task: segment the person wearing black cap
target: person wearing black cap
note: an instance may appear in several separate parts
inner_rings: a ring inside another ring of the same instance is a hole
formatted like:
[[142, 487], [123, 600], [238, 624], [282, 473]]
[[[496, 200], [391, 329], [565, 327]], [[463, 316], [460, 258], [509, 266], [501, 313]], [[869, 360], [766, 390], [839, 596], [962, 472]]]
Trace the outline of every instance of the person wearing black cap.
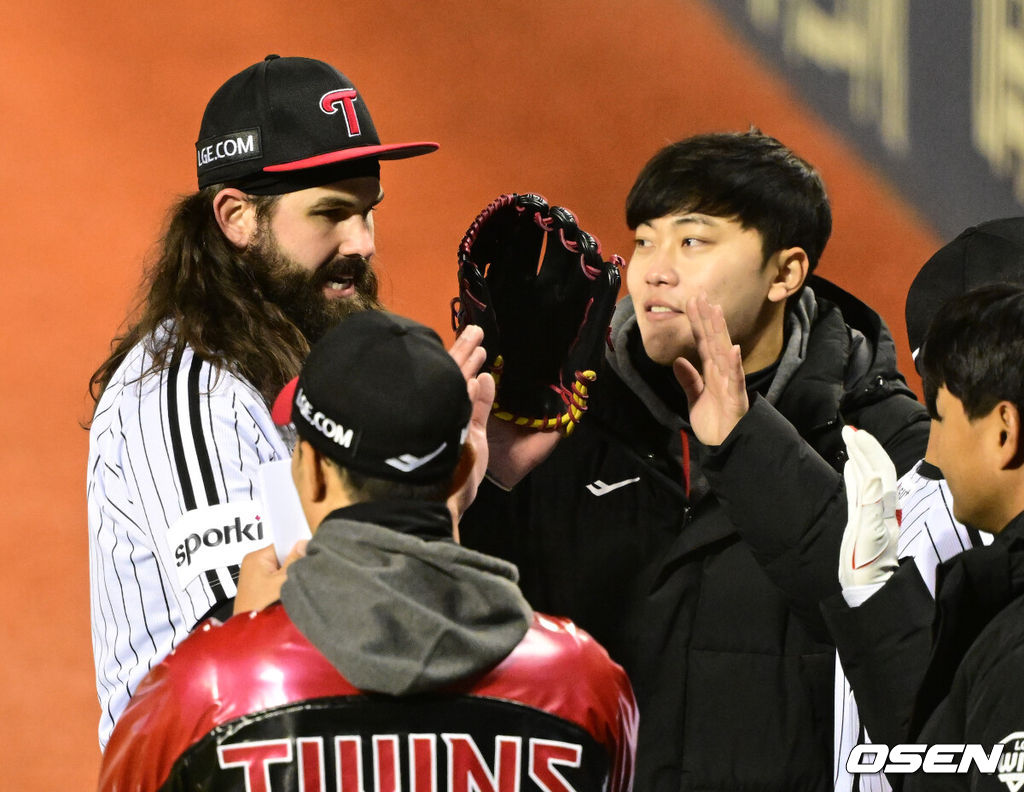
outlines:
[[345, 75], [320, 60], [272, 55], [229, 79], [208, 102], [196, 145], [197, 190], [174, 207], [138, 314], [90, 380], [96, 405], [91, 425], [87, 487], [94, 659], [101, 710], [100, 746], [143, 675], [209, 613], [230, 613], [241, 558], [264, 543], [257, 469], [261, 463], [289, 457], [291, 439], [272, 424], [269, 404], [285, 382], [294, 377], [311, 344], [342, 317], [354, 311], [379, 307], [374, 269], [374, 207], [382, 200], [379, 160], [413, 157], [436, 150], [436, 142], [381, 143], [364, 98]]
[[318, 790], [518, 790], [627, 792], [631, 787], [636, 708], [626, 675], [594, 640], [567, 621], [533, 613], [516, 585], [517, 569], [507, 562], [461, 547], [453, 538], [454, 523], [445, 501], [473, 469], [474, 443], [464, 442], [472, 411], [463, 375], [433, 330], [386, 312], [365, 312], [348, 317], [315, 344], [297, 380], [284, 390], [275, 408], [275, 421], [293, 422], [299, 437], [291, 474], [310, 525], [316, 527], [306, 555], [290, 564], [279, 602], [249, 614], [204, 624], [148, 675], [115, 728], [103, 759], [99, 789]]
[[[920, 358], [929, 326], [947, 303], [981, 286], [999, 283], [1024, 283], [1024, 217], [1012, 217], [988, 221], [969, 227], [929, 258], [916, 275], [908, 291], [905, 306], [906, 325], [911, 353], [920, 374]], [[898, 494], [903, 518], [898, 541], [898, 557], [914, 557], [923, 579], [931, 591], [935, 591], [935, 568], [942, 562], [968, 548], [991, 542], [991, 535], [960, 523], [952, 517], [950, 493], [941, 471], [931, 460], [932, 451], [929, 446], [924, 458], [898, 480]]]
[[[1024, 283], [1024, 217], [1011, 217], [984, 222], [966, 229], [953, 240], [938, 250], [924, 265], [915, 277], [908, 291], [905, 307], [907, 331], [912, 356], [920, 373], [919, 360], [928, 328], [940, 311], [949, 301], [981, 286], [998, 283]], [[949, 506], [951, 495], [938, 467], [930, 461], [930, 448], [922, 460], [898, 481], [898, 490], [904, 518], [899, 541], [899, 557], [913, 556], [929, 589], [935, 590], [935, 566], [965, 549], [992, 541], [990, 535], [953, 520]]]
[[917, 563], [898, 563], [893, 546], [898, 529], [895, 516], [874, 504], [894, 498], [895, 470], [874, 439], [859, 431], [849, 439], [861, 447], [858, 508], [852, 509], [845, 540], [873, 559], [878, 555], [876, 582], [853, 601], [848, 590], [823, 602], [823, 611], [854, 689], [865, 724], [873, 738], [889, 747], [909, 742], [921, 750], [900, 757], [874, 747], [853, 757], [857, 766], [882, 767], [887, 761], [903, 765], [902, 773], [888, 778], [903, 789], [1019, 790], [1024, 781], [1024, 609], [1024, 284], [1000, 282], [987, 284], [941, 304], [929, 326], [917, 361], [932, 422], [928, 458], [945, 474], [956, 520], [993, 536], [988, 546], [968, 548], [939, 565], [934, 598]]
[[[912, 559], [929, 592], [935, 594], [938, 565], [971, 548], [991, 544], [994, 535], [960, 523], [953, 515], [953, 498], [941, 471], [934, 462], [934, 450], [929, 446], [924, 458], [898, 480], [896, 490], [902, 520], [893, 544], [877, 554], [874, 562], [864, 566], [854, 581], [843, 575], [845, 601], [857, 607], [879, 588], [895, 558]], [[969, 227], [929, 258], [916, 275], [908, 291], [905, 306], [906, 327], [912, 356], [919, 371], [922, 349], [929, 326], [947, 303], [980, 286], [997, 283], [1024, 283], [1024, 217], [1012, 217], [988, 221]], [[838, 752], [837, 772], [842, 776], [849, 755], [855, 744], [867, 742], [860, 728], [859, 711], [852, 688], [839, 669], [837, 694], [842, 697], [844, 726]], [[905, 692], [913, 693], [912, 683]]]

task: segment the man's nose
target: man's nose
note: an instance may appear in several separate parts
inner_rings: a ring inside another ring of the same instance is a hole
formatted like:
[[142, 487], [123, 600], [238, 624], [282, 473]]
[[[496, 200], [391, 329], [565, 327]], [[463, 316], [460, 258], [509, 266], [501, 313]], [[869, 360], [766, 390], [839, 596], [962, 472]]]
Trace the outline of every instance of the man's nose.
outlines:
[[371, 258], [375, 252], [375, 242], [372, 218], [368, 216], [354, 215], [340, 225], [341, 238], [339, 242], [339, 253], [343, 256], [359, 256], [366, 259]]
[[679, 283], [678, 273], [670, 255], [660, 249], [652, 253], [648, 261], [648, 265], [644, 280], [647, 285], [675, 285]]

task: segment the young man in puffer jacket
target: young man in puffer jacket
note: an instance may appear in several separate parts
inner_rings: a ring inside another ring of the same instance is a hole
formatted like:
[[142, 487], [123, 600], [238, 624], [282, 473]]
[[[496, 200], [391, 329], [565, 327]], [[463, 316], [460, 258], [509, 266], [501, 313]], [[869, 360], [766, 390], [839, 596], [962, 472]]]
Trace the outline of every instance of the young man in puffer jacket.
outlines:
[[[833, 783], [833, 678], [836, 652], [818, 611], [818, 600], [838, 590], [834, 566], [846, 517], [841, 429], [847, 422], [873, 431], [904, 473], [924, 454], [928, 417], [897, 370], [894, 345], [885, 323], [872, 309], [813, 273], [832, 228], [829, 204], [818, 172], [775, 139], [754, 131], [692, 137], [663, 148], [642, 170], [627, 200], [627, 224], [635, 230], [636, 247], [626, 270], [629, 295], [616, 308], [606, 361], [591, 389], [588, 412], [573, 434], [558, 443], [543, 434], [498, 437], [518, 430], [493, 421], [490, 479], [459, 525], [465, 544], [516, 562], [532, 606], [571, 618], [599, 639], [630, 674], [641, 707], [637, 786], [655, 792], [697, 789], [830, 790]], [[701, 397], [701, 361], [691, 315], [700, 300], [710, 318], [730, 334], [739, 389], [748, 395], [750, 409], [732, 416], [732, 428], [701, 425], [709, 411]], [[531, 470], [496, 452], [500, 446], [547, 443], [551, 454]], [[813, 493], [802, 486], [806, 469], [832, 468], [834, 487]]]

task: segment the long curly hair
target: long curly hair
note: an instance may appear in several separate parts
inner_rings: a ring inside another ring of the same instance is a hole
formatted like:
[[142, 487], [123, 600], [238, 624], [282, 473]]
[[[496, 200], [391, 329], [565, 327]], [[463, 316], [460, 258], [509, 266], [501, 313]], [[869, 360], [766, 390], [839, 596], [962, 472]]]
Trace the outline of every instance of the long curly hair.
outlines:
[[[220, 368], [246, 378], [270, 403], [284, 384], [297, 374], [310, 346], [302, 332], [274, 301], [266, 299], [244, 251], [237, 250], [224, 236], [214, 218], [213, 199], [225, 185], [213, 185], [180, 199], [172, 209], [161, 243], [160, 254], [146, 274], [143, 286], [144, 295], [132, 315], [137, 316], [126, 332], [113, 338], [111, 353], [90, 378], [90, 394], [97, 403], [109, 381], [130, 350], [145, 339], [153, 362], [140, 378], [166, 367], [176, 351], [190, 345], [196, 354]], [[252, 196], [258, 221], [268, 217], [279, 196]], [[153, 332], [170, 319], [175, 331], [170, 334]]]

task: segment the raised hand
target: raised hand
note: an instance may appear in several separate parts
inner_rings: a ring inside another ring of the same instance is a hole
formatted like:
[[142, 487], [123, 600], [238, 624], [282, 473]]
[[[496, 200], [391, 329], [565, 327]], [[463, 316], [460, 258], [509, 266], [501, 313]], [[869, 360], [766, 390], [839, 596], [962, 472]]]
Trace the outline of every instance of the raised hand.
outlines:
[[848, 518], [840, 549], [839, 579], [844, 591], [853, 587], [884, 583], [898, 566], [897, 549], [899, 529], [899, 518], [896, 489], [897, 479], [895, 467], [884, 449], [872, 435], [845, 425], [842, 434], [849, 458], [844, 467], [844, 477], [848, 507]]
[[495, 395], [495, 383], [490, 374], [478, 372], [485, 362], [486, 353], [482, 345], [484, 334], [481, 328], [475, 325], [468, 325], [462, 331], [448, 351], [459, 366], [467, 382], [467, 389], [473, 408], [467, 439], [473, 447], [476, 457], [473, 473], [463, 488], [448, 500], [456, 520], [473, 501], [480, 482], [489, 469], [493, 480], [501, 486], [511, 488], [551, 453], [561, 437], [559, 432], [528, 429], [503, 421], [487, 421]]
[[749, 409], [740, 346], [732, 344], [721, 307], [710, 305], [705, 295], [687, 300], [686, 311], [701, 363], [701, 371], [683, 357], [677, 358], [673, 364], [673, 372], [684, 390], [688, 402], [691, 427], [698, 440], [706, 446], [719, 446]]

